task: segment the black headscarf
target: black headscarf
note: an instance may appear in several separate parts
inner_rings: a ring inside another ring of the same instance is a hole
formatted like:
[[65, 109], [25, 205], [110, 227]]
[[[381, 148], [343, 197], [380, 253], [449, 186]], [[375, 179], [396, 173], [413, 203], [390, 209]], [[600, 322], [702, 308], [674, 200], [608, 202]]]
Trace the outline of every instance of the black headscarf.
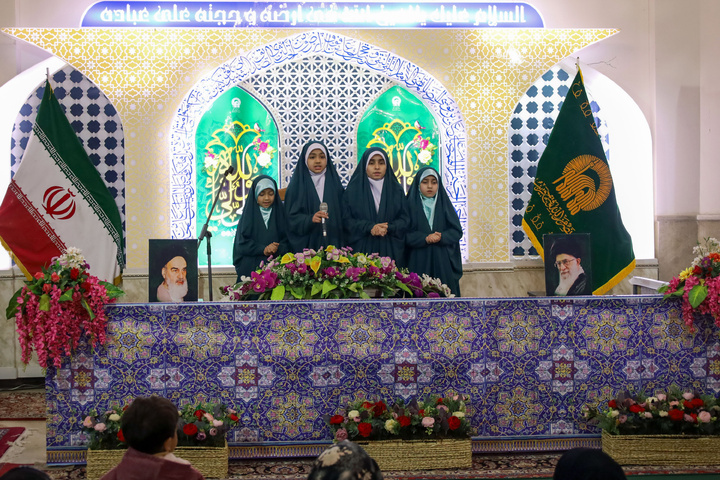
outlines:
[[583, 448], [576, 448], [566, 451], [559, 460], [553, 476], [553, 480], [625, 480], [626, 477], [620, 465], [607, 454], [599, 449]]
[[328, 448], [314, 461], [312, 469], [307, 480], [383, 480], [383, 476], [375, 460], [371, 457], [358, 445], [347, 440], [344, 440]]
[[[273, 256], [277, 257], [289, 251], [286, 229], [287, 221], [285, 211], [277, 191], [276, 181], [266, 175], [260, 175], [253, 180], [251, 189], [245, 201], [243, 212], [237, 227], [233, 251], [233, 261], [238, 277], [238, 283], [241, 276], [249, 276], [252, 271], [256, 270], [261, 262], [267, 258], [263, 251], [270, 243], [279, 242], [278, 252]], [[262, 179], [269, 179], [272, 183], [276, 193], [267, 227], [266, 227], [257, 199], [256, 187]]]
[[[405, 194], [394, 173], [387, 154], [382, 148], [374, 147], [365, 151], [353, 174], [343, 197], [345, 232], [347, 241], [354, 251], [370, 254], [377, 253], [383, 256], [388, 256], [395, 260], [398, 265], [404, 265], [404, 242], [405, 232], [409, 223]], [[380, 153], [384, 157], [387, 167], [384, 180], [379, 208], [377, 212], [366, 168], [369, 159], [376, 153]], [[388, 234], [383, 237], [370, 235], [371, 230], [375, 224], [388, 222]]]
[[[321, 141], [312, 141], [305, 144], [298, 158], [294, 172], [286, 191], [285, 200], [285, 206], [289, 223], [288, 236], [293, 252], [299, 252], [306, 248], [317, 249], [322, 246], [333, 245], [337, 247], [344, 247], [342, 205], [343, 187], [329, 153], [329, 149]], [[328, 212], [329, 218], [325, 221], [328, 235], [327, 242], [323, 242], [322, 225], [312, 222], [312, 217], [318, 210], [321, 202], [312, 179], [312, 175], [307, 166], [306, 159], [310, 153], [309, 148], [316, 149], [319, 145], [324, 148], [327, 160], [322, 201], [328, 205]]]
[[[461, 225], [457, 214], [446, 192], [441, 177], [437, 171], [431, 167], [423, 167], [416, 174], [407, 195], [410, 220], [410, 225], [406, 238], [408, 258], [407, 265], [410, 271], [420, 274], [424, 273], [442, 280], [456, 296], [460, 296], [459, 280], [463, 273], [461, 255], [459, 242], [463, 234]], [[424, 172], [429, 170], [433, 172], [438, 181], [434, 214], [432, 227], [429, 223], [425, 214], [420, 189], [421, 178]], [[442, 236], [440, 242], [432, 244], [426, 243], [426, 236], [434, 232], [440, 232]]]

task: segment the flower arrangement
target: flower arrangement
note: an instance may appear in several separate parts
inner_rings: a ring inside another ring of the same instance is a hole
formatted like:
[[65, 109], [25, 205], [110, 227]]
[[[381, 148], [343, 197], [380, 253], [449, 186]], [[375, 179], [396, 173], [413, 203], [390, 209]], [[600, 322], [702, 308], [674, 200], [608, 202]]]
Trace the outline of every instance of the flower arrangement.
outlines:
[[261, 167], [265, 168], [269, 166], [276, 151], [274, 148], [269, 145], [269, 143], [261, 140], [260, 135], [250, 144], [259, 152], [257, 156], [257, 162]]
[[121, 429], [121, 418], [125, 408], [116, 406], [98, 415], [97, 410], [91, 410], [82, 423], [81, 431], [88, 437], [88, 448], [92, 450], [101, 450], [126, 449], [127, 445]]
[[34, 349], [37, 353], [39, 365], [46, 369], [50, 364], [60, 368], [63, 357], [72, 354], [82, 337], [87, 337], [91, 347], [105, 343], [106, 324], [105, 305], [113, 302], [123, 294], [122, 290], [110, 283], [102, 281], [88, 272], [89, 267], [79, 249], [70, 246], [62, 256], [53, 259], [50, 265], [39, 272], [12, 296], [6, 311], [7, 318], [15, 318], [22, 353], [21, 358], [26, 365], [30, 360]]
[[423, 139], [419, 133], [415, 138], [413, 142], [417, 147], [420, 151], [417, 157], [419, 162], [425, 165], [429, 164], [435, 151], [436, 146], [427, 139]]
[[242, 277], [240, 282], [233, 286], [221, 287], [222, 293], [235, 301], [254, 298], [280, 300], [288, 296], [296, 299], [335, 298], [347, 298], [351, 297], [370, 298], [364, 289], [378, 289], [383, 297], [392, 297], [400, 294], [419, 297], [428, 297], [453, 296], [449, 288], [438, 280], [425, 275], [421, 276], [398, 268], [392, 259], [374, 254], [353, 253], [350, 247], [339, 248], [329, 246], [323, 249], [315, 250], [308, 249], [298, 253], [288, 253], [278, 259], [269, 258], [267, 263], [263, 262], [258, 270], [251, 273], [250, 277]]
[[401, 398], [390, 404], [380, 400], [374, 402], [364, 399], [354, 401], [338, 415], [326, 415], [325, 420], [331, 431], [335, 441], [350, 440], [355, 441], [362, 440], [409, 439], [466, 438], [470, 436], [471, 428], [466, 416], [467, 411], [465, 403], [469, 398], [461, 395], [443, 397], [430, 396], [420, 401], [413, 399], [406, 404]]
[[720, 242], [714, 238], [706, 238], [704, 245], [699, 244], [692, 250], [696, 257], [690, 266], [670, 281], [668, 285], [662, 287], [657, 291], [664, 294], [664, 299], [679, 297], [682, 299], [682, 313], [684, 321], [692, 333], [695, 329], [694, 325], [695, 315], [711, 315], [714, 319], [716, 325], [720, 327]]
[[657, 393], [651, 397], [640, 394], [633, 396], [626, 392], [608, 401], [606, 406], [585, 407], [585, 415], [589, 422], [597, 425], [610, 434], [617, 435], [670, 434], [720, 435], [720, 406], [717, 398], [709, 395], [698, 395], [690, 391], [683, 392], [674, 389], [667, 393]]
[[225, 445], [227, 431], [238, 424], [239, 418], [236, 411], [218, 403], [204, 403], [187, 404], [180, 412], [180, 418], [178, 428], [178, 446], [196, 446], [221, 447]]

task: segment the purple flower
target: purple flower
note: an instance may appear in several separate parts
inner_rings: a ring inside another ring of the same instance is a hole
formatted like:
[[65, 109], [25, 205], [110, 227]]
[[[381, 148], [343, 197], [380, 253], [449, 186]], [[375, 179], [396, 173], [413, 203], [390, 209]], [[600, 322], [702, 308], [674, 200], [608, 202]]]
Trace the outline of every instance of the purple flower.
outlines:
[[206, 439], [206, 434], [203, 432], [198, 432], [196, 438], [198, 441], [202, 441]]
[[328, 277], [332, 278], [338, 275], [338, 273], [339, 273], [335, 267], [329, 267], [325, 269], [324, 268], [324, 272]]
[[427, 294], [427, 297], [432, 298], [438, 298], [441, 296], [436, 292], [432, 291]]

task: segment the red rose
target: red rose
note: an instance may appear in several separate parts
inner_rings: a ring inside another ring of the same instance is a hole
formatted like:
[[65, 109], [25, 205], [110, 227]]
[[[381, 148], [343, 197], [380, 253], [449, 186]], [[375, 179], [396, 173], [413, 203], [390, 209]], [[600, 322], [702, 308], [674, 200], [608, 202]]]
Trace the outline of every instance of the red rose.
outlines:
[[237, 422], [239, 421], [239, 417], [237, 415], [233, 414], [232, 413], [229, 417], [232, 421]]
[[79, 270], [76, 268], [72, 268], [70, 272], [70, 277], [72, 280], [76, 280], [78, 278], [79, 274]]
[[696, 265], [693, 270], [693, 274], [698, 275], [700, 275], [702, 272], [702, 270], [700, 266]]
[[703, 406], [704, 406], [704, 402], [702, 399], [695, 397], [697, 398], [693, 398], [690, 402], [691, 403], [693, 408], [699, 408]]
[[83, 282], [81, 285], [81, 289], [87, 292], [88, 291], [90, 290], [91, 284], [88, 282]]
[[374, 416], [378, 417], [379, 416], [387, 410], [387, 408], [383, 401], [377, 401], [372, 408], [373, 410]]
[[43, 292], [47, 294], [48, 293], [50, 293], [52, 286], [51, 288], [51, 284], [47, 284], [47, 283], [43, 285]]
[[451, 416], [448, 421], [450, 430], [455, 430], [460, 427], [461, 423], [460, 419], [459, 418], [455, 416]]
[[397, 421], [398, 421], [401, 427], [405, 427], [410, 425], [411, 423], [411, 419], [408, 417], [404, 415], [402, 415], [397, 417]]
[[692, 409], [693, 407], [693, 405], [691, 401], [686, 400], [684, 401], [683, 402], [683, 406], [688, 409]]
[[57, 283], [60, 279], [59, 275], [55, 272], [54, 271], [51, 275], [51, 281], [55, 283]]
[[679, 421], [683, 420], [684, 416], [684, 415], [683, 411], [679, 409], [674, 408], [670, 410], [669, 409], [668, 415], [671, 420], [675, 421]]
[[420, 409], [419, 411], [419, 415], [421, 416], [425, 416], [425, 411], [424, 409]]
[[191, 424], [186, 424], [183, 428], [183, 433], [186, 435], [190, 436], [195, 435], [198, 431], [198, 429], [194, 424], [190, 423]]
[[36, 272], [34, 276], [35, 279], [39, 280], [44, 278], [44, 274], [41, 272]]
[[691, 413], [690, 415], [692, 418], [694, 422], [692, 423], [697, 423], [697, 414], [695, 413]]
[[645, 411], [645, 408], [637, 404], [634, 404], [629, 407], [630, 412], [635, 413], [640, 413]]
[[200, 409], [199, 409], [194, 412], [194, 416], [199, 420], [201, 420], [206, 412], [204, 410]]
[[362, 408], [369, 409], [371, 409], [373, 406], [373, 404], [369, 402], [365, 401], [362, 405]]
[[439, 398], [438, 398], [436, 403], [438, 404], [442, 404], [443, 402], [443, 398], [441, 397]]
[[117, 434], [117, 437], [120, 442], [125, 442], [125, 439], [122, 430], [119, 430]]
[[335, 425], [342, 424], [344, 421], [344, 416], [340, 415], [333, 415], [330, 419], [330, 423], [331, 425]]
[[611, 408], [615, 409], [617, 408], [617, 404], [616, 400], [613, 399], [608, 402], [608, 406]]
[[358, 425], [358, 429], [361, 436], [365, 437], [369, 437], [372, 431], [372, 427], [371, 423], [363, 422]]

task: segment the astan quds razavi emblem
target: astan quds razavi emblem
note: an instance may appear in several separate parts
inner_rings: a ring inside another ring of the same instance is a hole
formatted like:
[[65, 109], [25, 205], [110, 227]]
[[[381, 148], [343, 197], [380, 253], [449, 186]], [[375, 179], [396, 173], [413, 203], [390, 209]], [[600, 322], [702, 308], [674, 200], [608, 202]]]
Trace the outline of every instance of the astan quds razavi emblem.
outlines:
[[557, 192], [566, 205], [571, 215], [575, 215], [581, 211], [591, 211], [601, 206], [607, 199], [613, 187], [612, 177], [607, 163], [592, 155], [585, 154], [577, 157], [568, 162], [559, 178], [553, 182]]
[[[197, 207], [196, 228], [198, 233], [206, 221], [216, 194], [221, 187], [224, 174], [231, 165], [236, 172], [228, 174], [207, 229], [213, 234], [213, 265], [232, 265], [232, 250], [235, 231], [248, 193], [254, 178], [259, 175], [268, 175], [277, 181], [279, 177], [279, 153], [277, 124], [268, 110], [255, 98], [240, 87], [233, 87], [215, 100], [211, 107], [203, 116], [198, 125], [195, 136]], [[206, 249], [201, 248], [198, 253], [198, 261], [201, 266], [207, 265]]]
[[358, 159], [366, 148], [381, 147], [386, 151], [395, 174], [406, 192], [416, 172], [424, 166], [431, 166], [440, 172], [440, 162], [439, 129], [431, 112], [422, 102], [407, 90], [399, 86], [394, 86], [381, 95], [376, 101], [372, 103], [360, 121], [358, 131]]

